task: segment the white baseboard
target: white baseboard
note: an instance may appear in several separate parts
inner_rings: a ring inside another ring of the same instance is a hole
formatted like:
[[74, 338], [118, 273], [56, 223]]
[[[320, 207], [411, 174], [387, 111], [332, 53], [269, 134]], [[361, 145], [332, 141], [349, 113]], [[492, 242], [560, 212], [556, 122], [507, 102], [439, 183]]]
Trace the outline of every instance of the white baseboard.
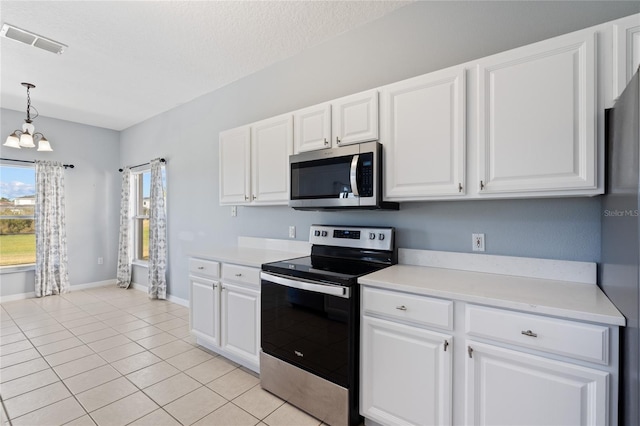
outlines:
[[[112, 279], [101, 281], [75, 285], [71, 285], [70, 292], [77, 290], [84, 290], [92, 288], [114, 285], [116, 285], [116, 279]], [[4, 296], [0, 296], [0, 303], [10, 302], [13, 301], [27, 299], [36, 297], [35, 292], [30, 292], [26, 293], [22, 293]], [[169, 294], [167, 300], [185, 307], [189, 307], [189, 301], [187, 300], [170, 295]], [[142, 284], [132, 283], [132, 288], [139, 291], [146, 293], [148, 292], [148, 287]]]
[[[189, 301], [169, 294], [166, 300], [170, 301], [170, 302], [178, 304], [185, 307], [189, 307]], [[148, 286], [142, 284], [134, 283], [132, 281], [131, 286], [134, 290], [142, 291], [140, 292], [148, 293]]]

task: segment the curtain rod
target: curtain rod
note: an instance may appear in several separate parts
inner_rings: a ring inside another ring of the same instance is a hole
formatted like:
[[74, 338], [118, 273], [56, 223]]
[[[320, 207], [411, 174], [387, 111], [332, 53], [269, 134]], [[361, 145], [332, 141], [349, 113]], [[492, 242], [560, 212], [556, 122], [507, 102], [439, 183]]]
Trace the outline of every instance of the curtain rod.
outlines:
[[[144, 163], [133, 166], [129, 166], [129, 169], [151, 164], [149, 163], [151, 162], [146, 162], [148, 163]], [[163, 158], [160, 158], [160, 162], [164, 163], [167, 161]], [[120, 167], [119, 172], [121, 172], [125, 169], [121, 168]]]
[[[35, 164], [35, 161], [23, 160], [14, 159], [6, 158], [0, 158], [0, 160], [11, 161], [17, 162], [30, 163]], [[66, 170], [66, 168], [72, 168], [72, 170], [75, 166], [72, 164], [63, 164], [63, 166]]]

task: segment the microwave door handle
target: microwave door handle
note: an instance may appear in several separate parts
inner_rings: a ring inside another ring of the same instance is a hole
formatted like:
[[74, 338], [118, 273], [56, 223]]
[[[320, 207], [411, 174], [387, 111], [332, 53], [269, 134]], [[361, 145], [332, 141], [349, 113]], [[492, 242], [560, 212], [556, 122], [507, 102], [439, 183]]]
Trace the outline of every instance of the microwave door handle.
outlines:
[[359, 197], [359, 193], [357, 179], [357, 170], [359, 159], [359, 155], [357, 154], [355, 155], [354, 155], [351, 163], [350, 174], [350, 180], [352, 192], [355, 197]]

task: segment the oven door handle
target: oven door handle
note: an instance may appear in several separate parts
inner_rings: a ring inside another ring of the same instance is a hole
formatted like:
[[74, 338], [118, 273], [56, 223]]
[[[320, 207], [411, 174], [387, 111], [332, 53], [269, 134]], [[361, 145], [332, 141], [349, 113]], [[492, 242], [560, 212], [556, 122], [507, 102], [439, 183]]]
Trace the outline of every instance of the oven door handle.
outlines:
[[261, 272], [260, 276], [262, 280], [289, 287], [313, 292], [346, 298], [350, 298], [350, 288], [336, 285], [322, 284], [298, 278], [294, 279], [287, 278], [282, 276], [269, 273]]

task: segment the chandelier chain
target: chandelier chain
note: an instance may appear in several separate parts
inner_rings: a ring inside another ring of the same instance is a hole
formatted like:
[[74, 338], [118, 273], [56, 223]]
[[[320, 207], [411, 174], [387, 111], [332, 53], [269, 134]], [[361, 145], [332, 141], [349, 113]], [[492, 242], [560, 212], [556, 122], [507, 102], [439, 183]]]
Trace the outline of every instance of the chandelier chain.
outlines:
[[27, 122], [29, 123], [31, 122], [30, 111], [31, 106], [30, 93], [30, 87], [27, 86]]

